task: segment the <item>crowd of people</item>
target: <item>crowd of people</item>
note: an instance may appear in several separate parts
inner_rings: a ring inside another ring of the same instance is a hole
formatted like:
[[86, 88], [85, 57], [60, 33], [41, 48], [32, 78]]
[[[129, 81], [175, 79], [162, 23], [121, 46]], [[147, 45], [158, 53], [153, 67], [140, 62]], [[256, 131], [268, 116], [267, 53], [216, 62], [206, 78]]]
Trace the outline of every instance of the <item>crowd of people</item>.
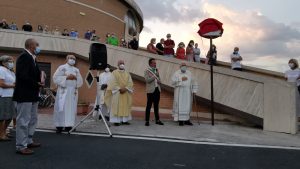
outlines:
[[[118, 38], [115, 33], [107, 33], [104, 41], [102, 42], [113, 46], [118, 46], [135, 50], [138, 50], [139, 46], [139, 43], [136, 36], [132, 37], [134, 38], [128, 42], [123, 38]], [[38, 25], [37, 28], [36, 32], [46, 34], [50, 34], [58, 36], [66, 36], [74, 38], [79, 38], [79, 33], [76, 29], [72, 28], [70, 30], [68, 29], [63, 29], [63, 31], [62, 31], [56, 26], [51, 30], [48, 25]], [[97, 42], [101, 42], [101, 40], [100, 36], [96, 34], [96, 29], [91, 29], [93, 30], [88, 30], [84, 33], [83, 37], [84, 39], [93, 41]], [[15, 22], [13, 22], [10, 24], [7, 23], [6, 19], [2, 19], [0, 23], [0, 29], [20, 30]], [[29, 32], [33, 32], [35, 31], [30, 23], [31, 22], [26, 21], [21, 30], [24, 31]]]
[[[147, 50], [149, 53], [161, 55], [165, 56], [167, 58], [176, 58], [182, 60], [184, 60], [190, 62], [196, 62], [201, 63], [201, 51], [198, 45], [198, 43], [196, 43], [192, 40], [190, 40], [186, 48], [184, 42], [180, 42], [177, 47], [176, 52], [175, 51], [175, 44], [174, 40], [171, 39], [171, 34], [167, 34], [167, 39], [162, 38], [159, 43], [156, 43], [156, 39], [152, 38], [147, 46]], [[233, 69], [234, 70], [242, 71], [242, 66], [241, 61], [243, 60], [240, 54], [239, 53], [239, 48], [235, 47], [233, 52], [230, 57], [232, 70]], [[212, 45], [212, 47], [208, 52], [205, 59], [204, 63], [211, 65], [217, 65], [217, 49], [215, 45]]]
[[[159, 43], [156, 44], [156, 39], [152, 38], [147, 46], [147, 51], [153, 54], [163, 55], [168, 58], [175, 58], [188, 61], [189, 62], [196, 62], [201, 63], [201, 51], [197, 43], [192, 40], [189, 42], [187, 46], [182, 42], [179, 43], [175, 53], [175, 42], [171, 38], [171, 34], [167, 34], [166, 39], [162, 38]], [[135, 50], [139, 50], [139, 41], [135, 35], [128, 43], [125, 38], [118, 38], [115, 33], [107, 33], [104, 41], [102, 42], [114, 46], [118, 46]], [[54, 27], [53, 31], [50, 31], [48, 26], [37, 25], [37, 32], [47, 34], [67, 36], [75, 38], [79, 38], [79, 34], [77, 30], [73, 28], [69, 29], [64, 29], [61, 33], [58, 27]], [[242, 63], [241, 65], [242, 58], [239, 53], [239, 48], [235, 47], [230, 59], [231, 63], [232, 69], [242, 71]], [[208, 51], [204, 63], [208, 64], [217, 65], [217, 47], [214, 45], [212, 45], [212, 49]], [[101, 38], [96, 34], [96, 30], [94, 29], [92, 30], [87, 30], [84, 34], [84, 39], [99, 42], [101, 42]], [[7, 29], [18, 30], [17, 24], [13, 22], [10, 24], [7, 23], [5, 19], [3, 19], [0, 24], [0, 28]], [[33, 28], [31, 24], [27, 21], [26, 21], [22, 28], [23, 31], [32, 32]]]

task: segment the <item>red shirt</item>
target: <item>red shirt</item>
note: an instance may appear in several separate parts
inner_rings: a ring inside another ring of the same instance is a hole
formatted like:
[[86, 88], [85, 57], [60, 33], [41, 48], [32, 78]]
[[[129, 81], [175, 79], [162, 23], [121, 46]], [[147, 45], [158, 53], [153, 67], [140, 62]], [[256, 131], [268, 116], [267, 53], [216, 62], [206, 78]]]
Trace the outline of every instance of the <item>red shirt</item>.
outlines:
[[186, 58], [185, 53], [185, 49], [183, 48], [177, 48], [176, 57], [178, 59], [180, 59], [185, 60]]
[[[174, 55], [174, 49], [172, 48], [164, 48], [164, 54], [167, 55]], [[164, 45], [167, 46], [174, 45], [175, 47], [175, 44], [173, 40], [166, 40], [165, 42], [164, 40]]]

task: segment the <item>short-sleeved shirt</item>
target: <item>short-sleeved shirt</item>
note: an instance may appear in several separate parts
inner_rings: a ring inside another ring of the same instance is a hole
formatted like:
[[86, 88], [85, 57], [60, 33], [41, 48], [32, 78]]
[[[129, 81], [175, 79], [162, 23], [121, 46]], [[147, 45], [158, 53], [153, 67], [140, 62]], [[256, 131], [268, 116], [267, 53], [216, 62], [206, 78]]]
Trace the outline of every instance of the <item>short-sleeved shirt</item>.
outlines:
[[235, 63], [232, 59], [235, 58], [239, 58], [240, 56], [240, 54], [231, 54], [231, 64], [232, 69], [237, 68], [242, 68], [241, 61], [235, 61]]
[[298, 69], [291, 70], [287, 70], [285, 73], [285, 77], [286, 77], [288, 82], [296, 82], [298, 87], [299, 85], [300, 87], [300, 80], [296, 80], [300, 77], [300, 69], [296, 68]]
[[[172, 48], [164, 48], [164, 54], [167, 55], [174, 55], [174, 49]], [[167, 40], [165, 41], [164, 42], [165, 47], [166, 46], [175, 45], [175, 42], [172, 40]]]
[[[8, 85], [13, 85], [15, 83], [16, 79], [14, 72], [13, 72], [6, 68], [2, 66], [0, 66], [0, 79], [5, 81], [3, 82]], [[13, 95], [14, 89], [12, 88], [2, 88], [2, 97], [12, 97]]]

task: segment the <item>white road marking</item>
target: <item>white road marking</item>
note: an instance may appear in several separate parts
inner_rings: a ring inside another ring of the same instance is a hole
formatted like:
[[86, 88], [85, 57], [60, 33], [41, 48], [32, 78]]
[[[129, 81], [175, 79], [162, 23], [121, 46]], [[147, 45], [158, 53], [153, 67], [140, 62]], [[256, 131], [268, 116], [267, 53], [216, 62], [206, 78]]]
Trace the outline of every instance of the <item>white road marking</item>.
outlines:
[[[261, 145], [241, 144], [230, 143], [210, 142], [201, 141], [183, 140], [175, 139], [161, 138], [149, 137], [137, 136], [117, 135], [113, 135], [113, 138], [117, 138], [132, 139], [141, 140], [160, 141], [165, 142], [180, 143], [189, 144], [208, 145], [222, 146], [235, 147], [239, 147], [258, 148], [276, 149], [293, 150], [300, 150], [300, 147], [295, 147], [281, 146]], [[73, 132], [72, 135], [92, 136], [97, 137], [111, 137], [107, 134], [87, 133], [81, 132]], [[38, 129], [35, 131], [50, 133], [55, 133], [55, 131], [54, 130]]]

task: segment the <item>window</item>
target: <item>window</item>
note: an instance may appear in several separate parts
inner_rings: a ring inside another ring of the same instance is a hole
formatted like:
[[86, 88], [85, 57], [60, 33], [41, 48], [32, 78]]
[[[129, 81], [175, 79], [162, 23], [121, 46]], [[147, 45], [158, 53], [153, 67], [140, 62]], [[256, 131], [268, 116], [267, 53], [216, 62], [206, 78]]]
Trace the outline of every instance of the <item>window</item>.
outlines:
[[137, 28], [135, 18], [132, 12], [130, 11], [128, 11], [126, 17], [125, 15], [125, 20], [128, 30], [128, 34], [132, 36], [136, 36], [137, 34]]

